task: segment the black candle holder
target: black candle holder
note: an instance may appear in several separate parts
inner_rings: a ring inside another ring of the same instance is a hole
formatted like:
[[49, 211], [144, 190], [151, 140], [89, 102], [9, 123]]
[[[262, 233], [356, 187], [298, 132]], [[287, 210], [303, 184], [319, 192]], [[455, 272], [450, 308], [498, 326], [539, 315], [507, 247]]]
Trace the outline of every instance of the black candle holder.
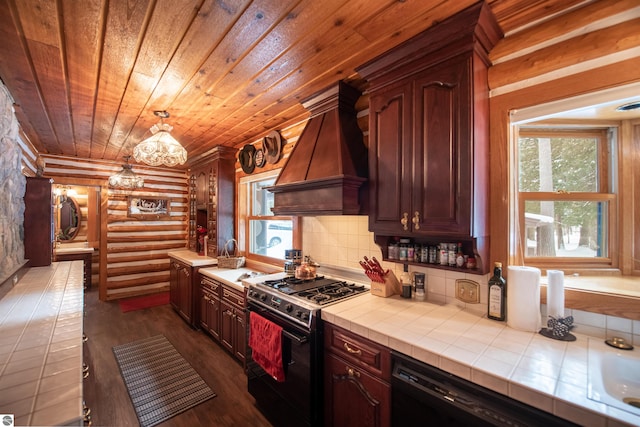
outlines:
[[576, 337], [569, 331], [574, 328], [573, 321], [573, 316], [559, 317], [550, 316], [550, 317], [547, 323], [547, 328], [543, 328], [538, 332], [542, 335], [548, 338], [563, 341], [576, 341]]

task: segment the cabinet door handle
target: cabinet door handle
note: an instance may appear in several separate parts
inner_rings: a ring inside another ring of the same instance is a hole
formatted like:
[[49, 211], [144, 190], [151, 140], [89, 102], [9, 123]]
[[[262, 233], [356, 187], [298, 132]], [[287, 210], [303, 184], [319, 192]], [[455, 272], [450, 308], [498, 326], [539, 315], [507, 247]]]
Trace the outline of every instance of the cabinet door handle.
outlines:
[[408, 214], [406, 211], [404, 214], [403, 212], [403, 217], [400, 221], [402, 225], [404, 230], [408, 230]]
[[347, 368], [347, 373], [349, 377], [356, 378], [360, 378], [360, 373], [352, 368], [348, 367]]
[[414, 224], [414, 228], [415, 230], [419, 230], [420, 228], [420, 224], [419, 226], [420, 220], [420, 216], [418, 211], [415, 211], [414, 216], [412, 219], [412, 223]]
[[355, 348], [355, 349], [350, 346], [349, 343], [345, 342], [344, 343], [344, 347], [347, 352], [351, 354], [355, 354], [359, 355], [362, 353], [360, 349]]
[[206, 301], [210, 301], [210, 298], [208, 296], [204, 296], [203, 299]]

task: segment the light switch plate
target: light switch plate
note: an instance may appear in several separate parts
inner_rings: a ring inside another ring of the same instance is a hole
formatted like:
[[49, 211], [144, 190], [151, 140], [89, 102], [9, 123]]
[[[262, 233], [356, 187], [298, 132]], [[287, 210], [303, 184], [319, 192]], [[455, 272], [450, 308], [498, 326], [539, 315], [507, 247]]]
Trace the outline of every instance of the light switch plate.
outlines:
[[480, 303], [480, 287], [479, 283], [471, 280], [465, 279], [457, 279], [455, 283], [455, 294], [457, 299], [463, 302], [468, 303], [475, 304]]

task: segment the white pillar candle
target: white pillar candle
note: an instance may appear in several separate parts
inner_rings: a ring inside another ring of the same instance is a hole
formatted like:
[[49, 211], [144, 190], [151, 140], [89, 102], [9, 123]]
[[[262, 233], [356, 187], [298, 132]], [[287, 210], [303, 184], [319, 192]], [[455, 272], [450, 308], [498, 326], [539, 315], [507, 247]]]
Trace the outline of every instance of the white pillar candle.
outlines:
[[555, 270], [547, 270], [547, 312], [548, 316], [559, 317], [564, 317], [564, 306], [565, 302], [564, 289], [564, 275], [563, 271]]

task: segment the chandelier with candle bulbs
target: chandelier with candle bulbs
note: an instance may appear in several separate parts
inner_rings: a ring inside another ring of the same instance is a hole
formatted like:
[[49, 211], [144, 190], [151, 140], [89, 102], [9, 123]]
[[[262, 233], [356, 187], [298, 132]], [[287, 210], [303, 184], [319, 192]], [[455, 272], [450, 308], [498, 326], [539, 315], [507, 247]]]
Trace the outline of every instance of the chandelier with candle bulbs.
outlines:
[[144, 182], [143, 178], [137, 175], [133, 172], [132, 167], [129, 163], [130, 156], [124, 156], [125, 162], [122, 166], [122, 170], [116, 174], [111, 176], [108, 181], [110, 187], [116, 188], [133, 190], [134, 189], [139, 189], [144, 187]]
[[160, 123], [153, 125], [150, 129], [152, 135], [141, 142], [134, 148], [133, 153], [134, 160], [153, 166], [165, 165], [171, 167], [184, 164], [187, 159], [187, 152], [180, 144], [169, 132], [174, 128], [161, 120], [169, 117], [168, 111], [154, 111], [154, 115], [160, 118]]

